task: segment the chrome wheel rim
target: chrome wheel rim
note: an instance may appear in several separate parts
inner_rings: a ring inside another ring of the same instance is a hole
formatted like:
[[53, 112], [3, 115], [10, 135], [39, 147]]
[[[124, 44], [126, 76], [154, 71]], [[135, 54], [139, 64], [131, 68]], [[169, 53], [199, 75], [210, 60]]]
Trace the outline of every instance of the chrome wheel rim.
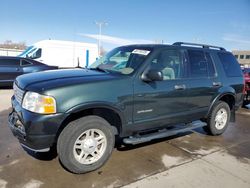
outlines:
[[103, 155], [106, 149], [107, 145], [107, 139], [105, 135], [101, 130], [97, 129], [89, 129], [82, 133], [76, 140], [74, 144], [73, 151], [74, 158], [80, 163], [83, 164], [92, 164], [98, 161]]
[[218, 110], [215, 117], [215, 125], [216, 129], [220, 130], [224, 128], [227, 122], [228, 116], [227, 111], [223, 108], [222, 108]]

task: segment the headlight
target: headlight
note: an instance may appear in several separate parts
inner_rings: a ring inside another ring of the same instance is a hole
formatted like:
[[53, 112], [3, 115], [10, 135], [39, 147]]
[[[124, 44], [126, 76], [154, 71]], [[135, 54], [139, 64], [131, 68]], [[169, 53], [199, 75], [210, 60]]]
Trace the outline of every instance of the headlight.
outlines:
[[22, 104], [22, 106], [23, 108], [32, 112], [34, 112], [44, 114], [49, 114], [56, 113], [56, 102], [54, 98], [50, 96], [41, 95], [37, 93], [33, 92], [27, 92], [24, 97]]

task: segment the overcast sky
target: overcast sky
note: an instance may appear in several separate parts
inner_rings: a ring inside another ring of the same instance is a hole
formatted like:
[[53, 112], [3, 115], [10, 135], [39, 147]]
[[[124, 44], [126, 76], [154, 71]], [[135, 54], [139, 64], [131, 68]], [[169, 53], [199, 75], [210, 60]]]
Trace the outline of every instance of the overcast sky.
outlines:
[[184, 41], [206, 43], [225, 47], [230, 50], [235, 49], [246, 49], [250, 50], [250, 0], [120, 0], [57, 0], [42, 0], [38, 1], [34, 0], [1, 0], [0, 7], [1, 7], [0, 14], [1, 21], [0, 28], [0, 43], [6, 40], [19, 41], [24, 41], [29, 45], [43, 39], [49, 39], [66, 40], [97, 43], [95, 38], [98, 33], [98, 28], [94, 21], [105, 21], [109, 24], [103, 27], [104, 40], [103, 43], [104, 48], [109, 49], [122, 44], [127, 41], [130, 42], [145, 43], [157, 41], [164, 41], [164, 43], [172, 43], [178, 41]]

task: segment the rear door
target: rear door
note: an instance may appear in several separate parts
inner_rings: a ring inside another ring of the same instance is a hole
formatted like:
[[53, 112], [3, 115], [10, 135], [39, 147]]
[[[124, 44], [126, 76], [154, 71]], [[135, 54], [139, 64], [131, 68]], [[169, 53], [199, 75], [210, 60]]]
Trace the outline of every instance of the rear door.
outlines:
[[22, 70], [20, 66], [20, 60], [18, 59], [8, 59], [2, 58], [4, 59], [0, 59], [0, 80], [6, 82], [11, 82], [18, 76], [22, 74]]
[[188, 66], [187, 89], [187, 104], [189, 109], [191, 113], [190, 118], [194, 120], [205, 116], [212, 101], [218, 90], [221, 86], [221, 82], [222, 83], [217, 74], [214, 63], [209, 51], [196, 49], [191, 49], [186, 51], [186, 55], [188, 60]]

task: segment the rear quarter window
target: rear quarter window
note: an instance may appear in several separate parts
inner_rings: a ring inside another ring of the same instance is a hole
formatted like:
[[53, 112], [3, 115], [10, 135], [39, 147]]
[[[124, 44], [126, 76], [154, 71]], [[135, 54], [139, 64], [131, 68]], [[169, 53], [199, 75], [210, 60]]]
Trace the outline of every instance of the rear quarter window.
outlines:
[[238, 77], [242, 76], [242, 72], [239, 64], [235, 58], [231, 53], [218, 53], [218, 56], [223, 66], [225, 72], [228, 77]]

